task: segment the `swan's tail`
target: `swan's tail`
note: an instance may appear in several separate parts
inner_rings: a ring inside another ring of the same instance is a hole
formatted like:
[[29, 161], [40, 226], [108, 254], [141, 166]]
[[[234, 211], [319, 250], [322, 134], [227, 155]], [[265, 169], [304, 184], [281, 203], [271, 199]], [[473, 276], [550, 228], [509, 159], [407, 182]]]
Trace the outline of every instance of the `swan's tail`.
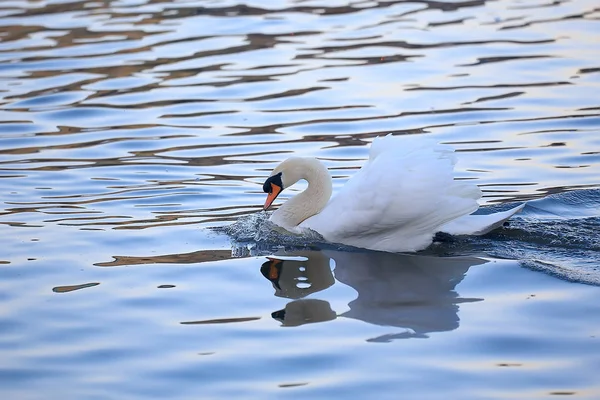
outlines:
[[446, 233], [452, 235], [483, 235], [502, 226], [506, 221], [525, 207], [525, 203], [506, 211], [485, 215], [466, 215], [449, 222], [440, 228], [440, 232]]

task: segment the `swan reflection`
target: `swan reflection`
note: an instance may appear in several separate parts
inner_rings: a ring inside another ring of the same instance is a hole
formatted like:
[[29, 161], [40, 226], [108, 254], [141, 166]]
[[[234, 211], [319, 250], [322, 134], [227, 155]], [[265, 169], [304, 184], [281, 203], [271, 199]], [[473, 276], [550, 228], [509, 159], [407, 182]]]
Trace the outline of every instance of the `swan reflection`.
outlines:
[[[296, 326], [308, 323], [328, 321], [339, 317], [352, 318], [376, 325], [403, 328], [402, 332], [383, 336], [370, 340], [383, 341], [406, 337], [426, 337], [427, 333], [455, 330], [459, 325], [458, 309], [461, 303], [479, 301], [483, 299], [461, 298], [455, 290], [456, 285], [461, 282], [470, 267], [488, 262], [482, 259], [471, 257], [448, 258], [440, 257], [372, 252], [312, 251], [297, 251], [279, 254], [268, 258], [261, 268], [261, 272], [273, 285], [276, 296], [292, 299], [283, 310], [273, 312], [272, 317], [286, 326]], [[350, 310], [337, 315], [326, 300], [304, 299], [308, 295], [322, 291], [333, 285], [335, 280], [350, 286], [359, 294], [348, 305]], [[333, 263], [335, 270], [330, 269]]]
[[329, 302], [323, 300], [313, 299], [302, 299], [289, 302], [283, 310], [276, 311], [271, 314], [273, 318], [279, 321], [285, 326], [298, 326], [310, 323], [330, 321], [337, 317], [336, 313], [331, 308]]

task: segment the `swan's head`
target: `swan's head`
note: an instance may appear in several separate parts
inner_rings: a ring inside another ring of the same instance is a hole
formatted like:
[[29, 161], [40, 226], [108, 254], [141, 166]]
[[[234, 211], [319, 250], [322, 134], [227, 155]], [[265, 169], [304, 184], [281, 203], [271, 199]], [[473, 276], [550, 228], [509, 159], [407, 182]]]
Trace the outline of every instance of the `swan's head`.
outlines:
[[267, 179], [263, 185], [263, 191], [268, 194], [267, 198], [263, 207], [264, 210], [266, 210], [270, 207], [273, 202], [281, 192], [283, 190], [284, 186], [282, 182], [282, 177], [283, 173], [281, 172], [271, 176]]
[[267, 210], [280, 193], [286, 188], [291, 186], [305, 177], [306, 169], [311, 167], [306, 159], [298, 157], [291, 157], [280, 164], [272, 171], [271, 176], [267, 179], [263, 185], [263, 191], [268, 194], [267, 198], [263, 207], [264, 210]]

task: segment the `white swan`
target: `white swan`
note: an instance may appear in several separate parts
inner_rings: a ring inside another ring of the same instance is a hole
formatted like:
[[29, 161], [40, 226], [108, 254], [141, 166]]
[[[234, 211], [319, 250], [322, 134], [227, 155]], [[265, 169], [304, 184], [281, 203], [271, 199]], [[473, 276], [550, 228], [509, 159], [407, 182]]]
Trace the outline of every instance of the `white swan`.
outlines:
[[505, 212], [486, 215], [468, 215], [479, 208], [477, 201], [481, 196], [481, 190], [472, 183], [456, 181], [453, 176], [456, 157], [453, 148], [427, 140], [388, 136], [373, 140], [368, 160], [331, 201], [332, 183], [328, 169], [318, 159], [294, 157], [287, 159], [275, 168], [262, 187], [268, 196], [264, 206], [266, 211], [282, 191], [302, 179], [309, 183], [306, 190], [290, 199], [271, 215], [270, 221], [292, 233], [301, 234], [310, 229], [317, 232], [329, 242], [388, 252], [409, 252], [422, 250], [431, 244], [437, 231], [455, 235], [481, 235], [501, 226], [506, 220], [522, 209], [522, 205]]

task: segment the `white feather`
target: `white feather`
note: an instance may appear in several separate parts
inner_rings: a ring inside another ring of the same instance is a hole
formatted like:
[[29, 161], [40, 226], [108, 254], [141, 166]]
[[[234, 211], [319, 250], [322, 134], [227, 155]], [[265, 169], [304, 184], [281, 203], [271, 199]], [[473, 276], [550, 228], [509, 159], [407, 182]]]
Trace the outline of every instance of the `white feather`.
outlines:
[[[453, 234], [483, 234], [499, 226], [518, 210], [484, 216], [468, 216], [478, 208], [478, 200], [482, 193], [475, 184], [454, 180], [454, 168], [456, 156], [452, 147], [421, 139], [388, 136], [375, 139], [371, 146], [369, 160], [323, 208], [291, 229], [296, 233], [308, 228], [319, 233], [330, 242], [377, 250], [392, 252], [419, 251], [430, 245], [436, 232], [443, 231]], [[290, 202], [287, 208], [285, 204], [270, 217], [273, 222], [290, 230], [290, 225], [283, 220], [294, 214], [298, 202]], [[318, 193], [315, 189], [330, 182], [330, 176], [315, 176], [312, 171], [308, 191], [313, 187], [312, 193]], [[323, 199], [305, 196], [303, 200], [324, 204]], [[302, 159], [296, 159], [293, 163], [303, 163]], [[284, 179], [287, 172], [283, 169]]]

